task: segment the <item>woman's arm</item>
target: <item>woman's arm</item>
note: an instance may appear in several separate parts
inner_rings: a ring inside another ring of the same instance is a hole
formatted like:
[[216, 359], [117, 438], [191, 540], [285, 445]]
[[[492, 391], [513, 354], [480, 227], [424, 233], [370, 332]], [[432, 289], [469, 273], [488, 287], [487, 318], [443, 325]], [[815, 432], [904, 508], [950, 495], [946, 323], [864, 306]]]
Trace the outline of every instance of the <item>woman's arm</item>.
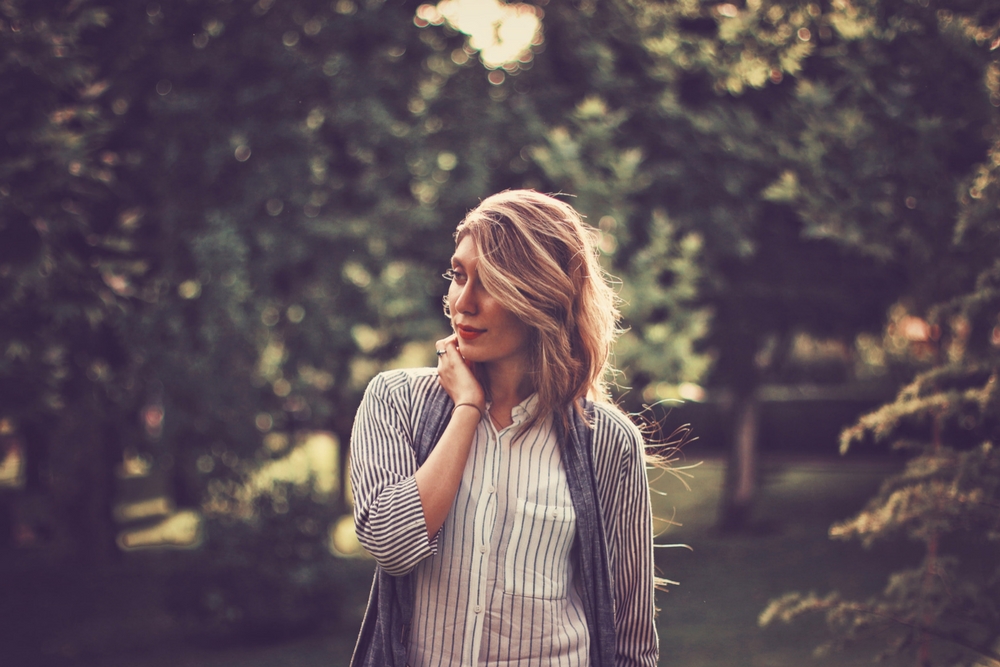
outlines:
[[482, 414], [478, 408], [465, 404], [456, 408], [441, 438], [422, 466], [416, 471], [415, 478], [419, 494], [427, 532], [429, 539], [433, 539], [441, 528], [452, 506], [462, 478], [476, 429]]
[[351, 478], [355, 501], [355, 522], [359, 541], [389, 574], [404, 575], [424, 558], [436, 552], [436, 536], [453, 504], [480, 417], [484, 413], [485, 397], [481, 387], [459, 353], [453, 336], [438, 342], [437, 348], [448, 352], [439, 358], [438, 380], [457, 406], [441, 438], [423, 465], [417, 468], [408, 416], [414, 407], [395, 394], [384, 375], [379, 375], [369, 384], [356, 417], [351, 442]]
[[388, 380], [386, 375], [378, 375], [369, 384], [357, 413], [352, 433], [350, 467], [356, 530], [360, 542], [372, 555], [382, 568], [392, 575], [406, 574], [421, 560], [436, 551], [436, 543], [428, 538], [420, 497], [414, 476], [417, 468], [407, 412], [413, 407], [404, 404], [395, 390], [399, 385]]
[[485, 414], [485, 395], [480, 385], [458, 350], [456, 337], [453, 335], [436, 343], [436, 349], [445, 351], [444, 355], [438, 355], [439, 382], [453, 400], [455, 407], [449, 423], [437, 444], [415, 475], [429, 539], [433, 539], [443, 524], [451, 508], [460, 485], [478, 423]]

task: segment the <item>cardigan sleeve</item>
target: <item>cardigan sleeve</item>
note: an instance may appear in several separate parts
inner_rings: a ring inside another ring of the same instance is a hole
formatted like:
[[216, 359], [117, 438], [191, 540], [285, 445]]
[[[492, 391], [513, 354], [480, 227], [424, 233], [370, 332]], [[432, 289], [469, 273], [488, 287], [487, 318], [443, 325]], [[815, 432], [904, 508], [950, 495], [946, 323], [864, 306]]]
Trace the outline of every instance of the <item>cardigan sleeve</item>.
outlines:
[[414, 474], [417, 466], [407, 412], [413, 408], [405, 403], [407, 393], [389, 383], [384, 373], [373, 379], [368, 386], [357, 413], [352, 431], [350, 474], [354, 499], [354, 518], [359, 541], [387, 573], [397, 576], [409, 573], [417, 563], [436, 552], [436, 537], [430, 541]]
[[616, 667], [655, 667], [659, 654], [658, 639], [655, 624], [652, 516], [644, 452], [644, 439], [636, 426], [623, 415], [619, 414], [611, 419], [609, 436], [614, 444], [610, 449], [618, 453], [614, 510], [606, 528], [609, 535], [609, 549], [612, 554], [612, 575], [615, 606], [616, 651]]

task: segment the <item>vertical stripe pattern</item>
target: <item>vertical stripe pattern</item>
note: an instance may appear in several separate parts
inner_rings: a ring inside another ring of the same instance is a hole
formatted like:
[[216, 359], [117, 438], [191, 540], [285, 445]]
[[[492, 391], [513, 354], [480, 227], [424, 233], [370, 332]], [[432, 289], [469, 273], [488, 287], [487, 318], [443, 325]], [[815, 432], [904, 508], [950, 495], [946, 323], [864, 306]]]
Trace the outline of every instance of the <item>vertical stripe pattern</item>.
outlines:
[[[414, 479], [413, 433], [424, 405], [427, 383], [438, 383], [433, 368], [382, 373], [370, 383], [353, 429], [351, 470], [358, 537], [385, 570], [394, 575], [412, 573], [415, 583], [415, 604], [407, 656], [412, 667], [459, 665], [547, 665], [584, 666], [590, 664], [588, 629], [575, 576], [576, 512], [569, 494], [558, 441], [551, 417], [522, 432], [520, 428], [534, 406], [534, 397], [514, 410], [515, 425], [498, 432], [484, 419], [477, 431], [460, 489], [444, 526], [433, 540], [428, 539]], [[656, 665], [658, 650], [653, 618], [653, 589], [651, 520], [641, 437], [634, 425], [613, 406], [597, 405], [592, 442], [594, 475], [606, 538], [614, 597], [616, 665]]]

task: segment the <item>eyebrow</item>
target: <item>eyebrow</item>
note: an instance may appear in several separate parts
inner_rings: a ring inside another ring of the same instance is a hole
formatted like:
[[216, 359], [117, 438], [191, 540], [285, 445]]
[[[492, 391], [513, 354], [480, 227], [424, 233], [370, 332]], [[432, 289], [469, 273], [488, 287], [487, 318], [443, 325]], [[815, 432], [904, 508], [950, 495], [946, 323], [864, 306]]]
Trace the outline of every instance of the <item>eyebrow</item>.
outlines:
[[457, 256], [458, 255], [454, 255], [451, 257], [451, 261], [452, 265], [457, 266], [461, 268], [465, 268], [462, 262]]

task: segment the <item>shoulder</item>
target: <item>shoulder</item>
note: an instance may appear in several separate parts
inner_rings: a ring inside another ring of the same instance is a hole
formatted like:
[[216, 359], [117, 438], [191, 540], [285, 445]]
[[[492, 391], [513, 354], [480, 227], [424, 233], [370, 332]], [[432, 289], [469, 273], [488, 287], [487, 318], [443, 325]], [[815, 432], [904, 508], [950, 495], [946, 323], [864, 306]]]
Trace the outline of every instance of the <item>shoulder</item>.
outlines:
[[643, 446], [644, 439], [637, 425], [630, 419], [628, 415], [612, 403], [594, 403], [594, 419], [593, 426], [595, 439], [611, 445], [618, 445], [623, 448], [628, 449], [637, 446]]
[[389, 401], [407, 403], [413, 406], [421, 404], [439, 392], [444, 392], [439, 382], [437, 368], [410, 368], [387, 370], [378, 374], [370, 381], [366, 390], [366, 395], [376, 398]]
[[390, 392], [394, 392], [406, 388], [437, 381], [438, 373], [436, 368], [423, 367], [421, 368], [408, 368], [387, 370], [379, 373], [369, 382], [369, 388], [378, 388]]
[[609, 472], [633, 465], [635, 461], [642, 459], [645, 451], [645, 440], [639, 428], [620, 408], [610, 403], [595, 403], [593, 413], [592, 449], [598, 469]]

